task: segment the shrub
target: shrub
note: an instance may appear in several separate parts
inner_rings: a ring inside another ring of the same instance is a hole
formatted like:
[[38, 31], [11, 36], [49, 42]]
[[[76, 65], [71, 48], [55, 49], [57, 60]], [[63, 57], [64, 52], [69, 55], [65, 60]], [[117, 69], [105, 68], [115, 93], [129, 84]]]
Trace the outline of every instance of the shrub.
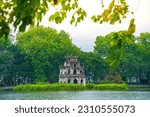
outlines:
[[120, 75], [115, 72], [110, 72], [107, 76], [106, 74], [105, 80], [102, 82], [111, 83], [115, 83], [120, 84], [124, 83]]
[[89, 90], [93, 90], [94, 86], [94, 84], [86, 84], [87, 89]]
[[128, 86], [125, 84], [97, 84], [99, 85], [94, 85], [93, 89], [96, 90], [128, 90]]
[[124, 84], [88, 84], [84, 85], [74, 84], [57, 84], [59, 83], [53, 84], [45, 84], [41, 83], [43, 84], [33, 84], [19, 85], [14, 88], [14, 91], [32, 92], [37, 91], [76, 91], [91, 90], [128, 90], [128, 86]]

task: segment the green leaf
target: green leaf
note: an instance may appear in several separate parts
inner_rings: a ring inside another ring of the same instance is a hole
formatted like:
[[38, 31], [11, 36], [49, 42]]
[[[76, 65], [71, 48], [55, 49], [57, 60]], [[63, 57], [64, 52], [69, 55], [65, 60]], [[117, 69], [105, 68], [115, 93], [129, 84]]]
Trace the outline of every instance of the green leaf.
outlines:
[[128, 33], [131, 34], [133, 34], [135, 31], [135, 27], [136, 27], [134, 23], [135, 18], [134, 20], [134, 18], [130, 20], [130, 24], [128, 29]]
[[73, 15], [72, 18], [70, 22], [71, 24], [74, 23], [75, 19], [75, 17]]

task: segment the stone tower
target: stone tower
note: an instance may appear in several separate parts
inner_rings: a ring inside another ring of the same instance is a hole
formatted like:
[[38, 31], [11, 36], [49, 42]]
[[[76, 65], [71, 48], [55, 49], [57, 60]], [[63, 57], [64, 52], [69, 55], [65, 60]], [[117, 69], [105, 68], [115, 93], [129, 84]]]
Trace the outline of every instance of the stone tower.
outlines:
[[59, 83], [68, 83], [81, 84], [85, 84], [86, 82], [86, 78], [84, 72], [84, 68], [80, 66], [80, 62], [78, 60], [76, 56], [69, 56], [67, 57], [66, 58], [66, 62], [65, 60], [64, 65], [65, 66], [61, 67], [60, 68]]

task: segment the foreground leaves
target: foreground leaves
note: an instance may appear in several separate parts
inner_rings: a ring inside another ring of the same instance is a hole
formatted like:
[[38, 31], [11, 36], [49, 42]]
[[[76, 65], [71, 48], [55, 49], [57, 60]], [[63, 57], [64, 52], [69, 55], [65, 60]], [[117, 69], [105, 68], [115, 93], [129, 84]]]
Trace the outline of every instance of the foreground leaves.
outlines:
[[104, 22], [109, 22], [111, 24], [115, 24], [117, 22], [121, 23], [122, 19], [126, 18], [126, 15], [129, 11], [129, 7], [126, 2], [125, 0], [117, 0], [119, 1], [115, 0], [112, 0], [108, 8], [105, 10], [104, 11], [102, 14], [95, 16], [97, 15], [94, 15], [90, 18], [94, 21], [92, 22], [99, 22], [101, 24]]
[[[56, 9], [54, 14], [53, 14], [49, 17], [49, 21], [53, 21], [58, 24], [61, 23], [67, 17], [68, 13], [72, 13], [72, 16], [70, 20], [70, 23], [75, 25], [76, 27], [78, 23], [79, 23], [84, 20], [87, 15], [86, 11], [81, 7], [79, 7], [78, 2], [78, 0], [6, 0], [0, 0], [0, 37], [4, 36], [5, 34], [6, 38], [10, 33], [10, 29], [9, 25], [12, 24], [14, 25], [15, 29], [17, 29], [20, 31], [25, 31], [27, 27], [31, 27], [38, 26], [42, 19], [45, 14], [50, 10], [51, 10], [50, 7], [55, 7]], [[91, 19], [95, 22], [99, 22], [100, 24], [104, 22], [109, 22], [110, 24], [114, 24], [119, 21], [121, 24], [122, 19], [126, 18], [126, 15], [129, 11], [128, 6], [125, 0], [112, 0], [110, 3], [109, 7], [101, 14], [97, 16], [93, 15]], [[103, 5], [103, 1], [101, 4]], [[134, 31], [129, 31], [132, 32]]]

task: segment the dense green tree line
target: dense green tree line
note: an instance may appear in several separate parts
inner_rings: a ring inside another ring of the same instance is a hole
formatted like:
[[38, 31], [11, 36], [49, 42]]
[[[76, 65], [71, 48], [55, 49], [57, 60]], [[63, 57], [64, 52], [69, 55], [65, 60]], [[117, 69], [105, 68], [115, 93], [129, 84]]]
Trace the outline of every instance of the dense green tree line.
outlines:
[[[125, 41], [127, 42], [122, 46], [121, 45], [119, 50], [114, 47], [114, 43], [115, 45], [117, 43], [115, 39], [118, 32], [113, 32], [105, 36], [98, 36], [95, 43], [96, 44], [95, 46], [94, 53], [100, 54], [102, 58], [106, 59], [110, 64], [110, 69], [113, 71], [115, 71], [120, 74], [124, 81], [128, 81], [134, 83], [134, 82], [139, 83], [148, 83], [150, 78], [150, 33], [141, 33], [139, 37], [132, 36], [128, 37]], [[120, 62], [119, 60], [117, 63], [112, 64], [112, 62], [110, 62], [116, 58], [114, 57], [119, 57]], [[121, 53], [120, 56], [116, 56], [119, 51]], [[125, 30], [124, 33], [126, 32]]]
[[[123, 43], [119, 43], [119, 39], [122, 39], [120, 35], [126, 34], [126, 31], [117, 32], [113, 32], [105, 36], [98, 36], [95, 42], [94, 52], [84, 52], [72, 43], [70, 36], [63, 30], [59, 32], [52, 28], [37, 27], [31, 29], [27, 32], [22, 32], [17, 35], [17, 39], [15, 44], [12, 44], [9, 39], [1, 38], [0, 41], [0, 86], [12, 85], [16, 85], [22, 83], [47, 82], [58, 82], [59, 72], [59, 67], [62, 66], [66, 56], [73, 55], [78, 56], [81, 63], [85, 69], [85, 73], [89, 82], [95, 82], [93, 83], [102, 82], [105, 78], [109, 79], [109, 74], [116, 74], [113, 76], [121, 77], [125, 81], [135, 82], [148, 83], [150, 76], [150, 33], [143, 33], [138, 37], [131, 35], [125, 38], [124, 39]], [[116, 58], [114, 57], [119, 57], [118, 62], [111, 62]], [[119, 49], [115, 49], [114, 46], [116, 47], [116, 43]], [[120, 56], [114, 56], [118, 54]]]

